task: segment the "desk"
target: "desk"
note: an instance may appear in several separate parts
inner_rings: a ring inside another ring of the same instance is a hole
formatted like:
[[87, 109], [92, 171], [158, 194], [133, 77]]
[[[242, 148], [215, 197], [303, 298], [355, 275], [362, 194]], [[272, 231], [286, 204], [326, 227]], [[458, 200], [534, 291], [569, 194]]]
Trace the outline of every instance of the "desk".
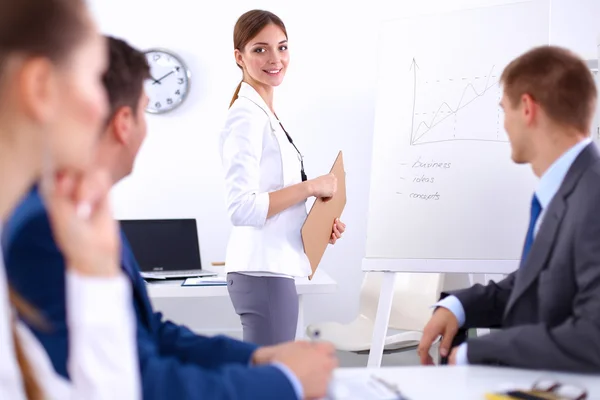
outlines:
[[382, 359], [385, 340], [387, 333], [393, 298], [394, 285], [396, 273], [464, 273], [469, 274], [471, 285], [476, 282], [474, 274], [489, 274], [506, 275], [518, 268], [518, 261], [508, 260], [413, 260], [376, 259], [364, 258], [361, 269], [366, 272], [379, 272], [383, 273], [377, 311], [373, 329], [372, 341], [367, 366], [372, 367], [380, 367]]
[[[155, 281], [147, 284], [148, 293], [150, 297], [154, 299], [175, 298], [192, 298], [215, 297], [228, 297], [228, 291], [226, 286], [181, 286], [184, 280], [169, 280], [165, 281]], [[304, 319], [304, 304], [303, 300], [305, 295], [324, 294], [334, 293], [337, 289], [337, 284], [323, 269], [319, 269], [311, 281], [306, 278], [300, 278], [296, 279], [296, 285], [299, 301], [299, 312], [297, 334], [297, 339], [304, 338], [306, 330]]]
[[510, 388], [530, 388], [532, 384], [541, 379], [552, 379], [564, 384], [576, 385], [588, 389], [588, 400], [600, 399], [600, 376], [594, 375], [570, 374], [507, 368], [476, 366], [468, 366], [450, 367], [446, 366], [428, 367], [401, 367], [372, 369], [366, 368], [341, 368], [335, 371], [334, 376], [343, 380], [350, 379], [355, 376], [374, 375], [397, 385], [401, 392], [411, 400], [484, 400], [484, 394], [492, 391]]

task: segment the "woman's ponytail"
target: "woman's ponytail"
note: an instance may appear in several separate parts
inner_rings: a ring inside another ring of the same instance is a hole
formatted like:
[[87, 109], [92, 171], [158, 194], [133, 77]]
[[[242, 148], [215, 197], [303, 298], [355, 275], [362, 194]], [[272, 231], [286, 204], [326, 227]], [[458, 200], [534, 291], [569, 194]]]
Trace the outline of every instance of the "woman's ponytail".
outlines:
[[229, 108], [231, 108], [231, 107], [238, 98], [238, 95], [241, 88], [242, 82], [240, 82], [236, 89], [231, 101], [230, 104]]

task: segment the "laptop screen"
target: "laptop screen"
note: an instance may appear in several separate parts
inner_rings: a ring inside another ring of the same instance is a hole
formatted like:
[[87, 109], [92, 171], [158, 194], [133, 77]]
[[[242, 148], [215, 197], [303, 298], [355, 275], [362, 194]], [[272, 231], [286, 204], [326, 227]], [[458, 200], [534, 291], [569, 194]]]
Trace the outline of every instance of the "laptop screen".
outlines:
[[201, 270], [201, 264], [197, 231], [195, 219], [170, 219], [168, 220], [120, 220], [121, 227], [130, 244], [142, 272], [174, 271], [185, 270]]

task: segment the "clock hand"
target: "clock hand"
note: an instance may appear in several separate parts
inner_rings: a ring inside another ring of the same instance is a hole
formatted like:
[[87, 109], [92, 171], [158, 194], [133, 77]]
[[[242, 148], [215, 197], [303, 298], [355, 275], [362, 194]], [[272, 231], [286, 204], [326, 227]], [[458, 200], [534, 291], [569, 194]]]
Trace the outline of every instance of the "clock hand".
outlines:
[[153, 85], [157, 83], [160, 84], [161, 84], [161, 81], [168, 76], [174, 73], [176, 71], [172, 71], [168, 73], [154, 82], [153, 81]]

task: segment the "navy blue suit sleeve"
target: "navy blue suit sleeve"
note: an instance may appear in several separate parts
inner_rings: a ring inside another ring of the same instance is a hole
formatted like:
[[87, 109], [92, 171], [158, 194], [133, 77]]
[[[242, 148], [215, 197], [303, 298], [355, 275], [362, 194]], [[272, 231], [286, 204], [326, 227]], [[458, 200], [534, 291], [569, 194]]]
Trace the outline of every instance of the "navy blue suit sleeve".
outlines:
[[206, 337], [195, 334], [185, 326], [177, 325], [169, 321], [162, 321], [162, 316], [160, 312], [154, 314], [156, 320], [158, 339], [160, 346], [160, 350], [162, 354], [171, 355], [184, 362], [191, 363], [208, 368], [215, 368], [225, 364], [236, 363], [247, 365], [250, 363], [252, 355], [257, 348], [257, 346], [223, 336], [210, 337]]
[[139, 267], [125, 235], [123, 233], [123, 269], [129, 273], [133, 284], [137, 301], [139, 322], [146, 326], [150, 323], [154, 341], [158, 344], [161, 355], [172, 356], [187, 363], [191, 363], [208, 368], [215, 368], [225, 364], [235, 363], [248, 365], [257, 346], [222, 336], [208, 338], [194, 333], [186, 327], [174, 324], [168, 321], [163, 321], [161, 314], [152, 312], [152, 306], [147, 294], [146, 285], [141, 277]]
[[[143, 394], [145, 400], [161, 400], [165, 399], [194, 400], [210, 399], [215, 400], [253, 400], [257, 399], [266, 400], [297, 400], [294, 388], [282, 371], [272, 366], [250, 367], [238, 364], [221, 365], [217, 368], [207, 368], [199, 366], [196, 362], [189, 363], [177, 357], [160, 354], [153, 341], [149, 338], [138, 337], [138, 346], [142, 375]], [[137, 335], [148, 335], [147, 331], [140, 331]]]

